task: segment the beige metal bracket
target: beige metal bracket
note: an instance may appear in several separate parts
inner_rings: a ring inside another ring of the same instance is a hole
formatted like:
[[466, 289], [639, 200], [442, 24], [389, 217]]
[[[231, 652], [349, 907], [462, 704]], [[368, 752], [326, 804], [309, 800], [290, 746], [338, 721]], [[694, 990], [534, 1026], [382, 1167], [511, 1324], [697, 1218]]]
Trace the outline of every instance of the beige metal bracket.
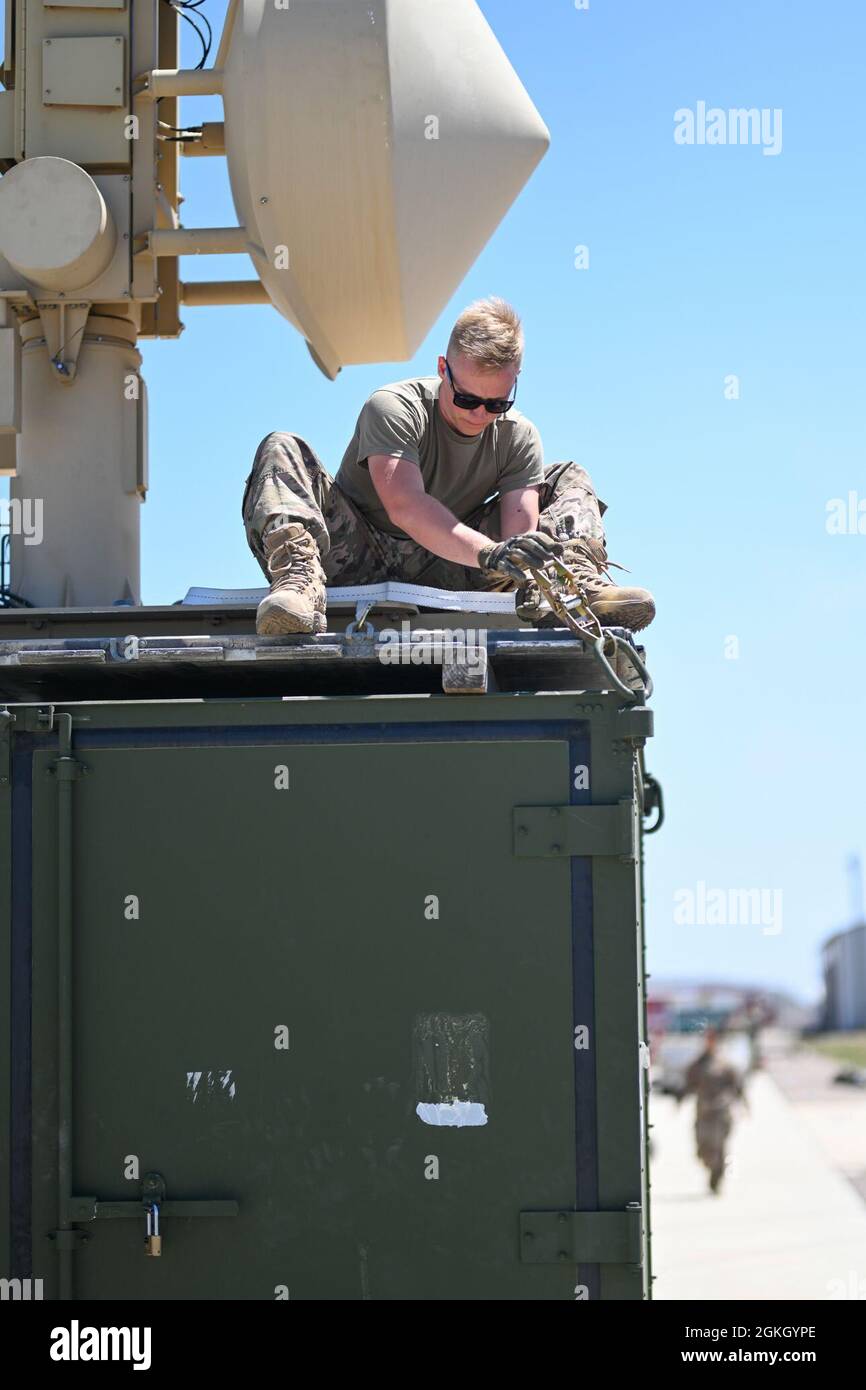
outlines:
[[156, 69], [138, 74], [133, 81], [133, 93], [142, 100], [155, 101], [165, 97], [174, 97], [190, 95], [223, 95], [223, 70], [215, 68], [199, 69]]
[[210, 281], [182, 282], [180, 288], [180, 297], [183, 304], [193, 306], [260, 305], [272, 303], [264, 286], [259, 280], [239, 280], [237, 281]]
[[0, 315], [5, 323], [11, 322], [8, 316], [9, 308], [20, 317], [25, 314], [36, 315], [36, 304], [29, 289], [19, 288], [14, 289], [0, 290]]
[[84, 331], [92, 305], [90, 300], [52, 305], [42, 304], [38, 306], [48, 352], [58, 380], [65, 384], [71, 384], [76, 375], [78, 358], [84, 338]]
[[160, 228], [151, 230], [135, 239], [134, 248], [136, 253], [147, 251], [155, 257], [176, 257], [181, 255], [246, 253], [248, 249], [248, 239], [245, 227], [223, 228]]
[[226, 156], [225, 133], [225, 122], [205, 122], [199, 127], [190, 127], [191, 131], [199, 132], [188, 139], [183, 139], [180, 146], [181, 154], [186, 157], [219, 156]]

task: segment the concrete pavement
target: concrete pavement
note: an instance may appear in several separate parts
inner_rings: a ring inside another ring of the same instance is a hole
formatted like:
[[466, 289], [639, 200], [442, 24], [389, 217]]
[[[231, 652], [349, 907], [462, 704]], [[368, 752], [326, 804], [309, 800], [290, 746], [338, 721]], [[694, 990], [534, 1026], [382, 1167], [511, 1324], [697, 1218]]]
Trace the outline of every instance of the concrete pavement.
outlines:
[[834, 1076], [847, 1068], [845, 1063], [822, 1055], [805, 1046], [795, 1047], [778, 1045], [767, 1052], [767, 1070], [795, 1112], [812, 1131], [834, 1167], [841, 1171], [858, 1190], [862, 1199], [866, 1202], [866, 1091], [846, 1085], [833, 1084]]
[[694, 1100], [690, 1097], [678, 1108], [673, 1098], [652, 1093], [650, 1111], [654, 1151], [651, 1159], [654, 1298], [673, 1300], [866, 1299], [866, 1204], [837, 1164], [843, 1151], [846, 1169], [866, 1168], [866, 1130], [842, 1120], [846, 1106], [850, 1121], [866, 1123], [866, 1096], [861, 1093], [804, 1099], [803, 1110], [786, 1096], [766, 1070], [753, 1075], [748, 1082], [749, 1115], [738, 1105], [729, 1156], [731, 1160], [720, 1197], [708, 1193], [706, 1171], [694, 1156]]

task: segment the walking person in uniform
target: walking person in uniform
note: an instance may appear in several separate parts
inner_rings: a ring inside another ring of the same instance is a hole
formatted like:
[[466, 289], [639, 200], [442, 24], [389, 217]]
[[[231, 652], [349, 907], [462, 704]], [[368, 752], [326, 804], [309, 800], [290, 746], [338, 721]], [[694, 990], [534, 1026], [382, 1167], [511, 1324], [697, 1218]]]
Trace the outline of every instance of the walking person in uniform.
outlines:
[[737, 1099], [747, 1104], [742, 1078], [738, 1070], [718, 1054], [718, 1036], [714, 1029], [705, 1034], [705, 1049], [687, 1071], [682, 1096], [692, 1093], [696, 1095], [695, 1137], [698, 1158], [710, 1172], [710, 1191], [719, 1194], [726, 1163], [726, 1147], [733, 1124], [732, 1108]]
[[257, 632], [267, 634], [324, 632], [326, 625], [326, 584], [361, 585], [394, 579], [452, 590], [517, 589], [517, 612], [525, 620], [542, 623], [552, 617], [527, 569], [531, 566], [547, 572], [554, 555], [575, 572], [600, 623], [640, 630], [656, 613], [652, 595], [644, 589], [619, 587], [610, 582], [601, 504], [585, 469], [571, 461], [545, 468], [539, 431], [513, 406], [524, 349], [523, 331], [516, 310], [499, 298], [471, 304], [458, 318], [435, 375], [391, 383], [374, 392], [364, 406], [336, 477], [332, 479], [308, 443], [296, 434], [272, 432], [260, 444], [245, 489], [242, 510], [248, 542], [271, 586], [257, 612]]

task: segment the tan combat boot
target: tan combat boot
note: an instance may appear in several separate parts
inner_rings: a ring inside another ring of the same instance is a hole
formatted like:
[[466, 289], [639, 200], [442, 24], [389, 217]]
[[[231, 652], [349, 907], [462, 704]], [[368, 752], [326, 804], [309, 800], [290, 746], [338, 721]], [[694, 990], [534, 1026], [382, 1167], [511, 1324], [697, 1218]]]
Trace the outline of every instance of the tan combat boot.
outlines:
[[[635, 632], [647, 627], [655, 615], [655, 602], [651, 593], [645, 589], [619, 586], [609, 583], [608, 562], [603, 542], [592, 538], [571, 538], [563, 540], [562, 562], [574, 575], [585, 591], [588, 604], [602, 626], [621, 626]], [[534, 581], [530, 579], [518, 592], [516, 608], [519, 616], [539, 626], [557, 626], [560, 621], [551, 611]], [[557, 576], [549, 566], [546, 571], [554, 583]]]
[[268, 570], [272, 580], [269, 593], [260, 603], [257, 611], [256, 630], [259, 635], [276, 635], [325, 632], [326, 626], [326, 593], [325, 576], [316, 542], [300, 522], [274, 529], [263, 538], [268, 561]]

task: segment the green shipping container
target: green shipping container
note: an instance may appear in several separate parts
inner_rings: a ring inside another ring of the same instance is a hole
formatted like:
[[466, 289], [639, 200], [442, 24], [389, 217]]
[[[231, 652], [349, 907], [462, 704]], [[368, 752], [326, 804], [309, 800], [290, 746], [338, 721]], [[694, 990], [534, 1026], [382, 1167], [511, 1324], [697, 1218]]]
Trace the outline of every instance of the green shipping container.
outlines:
[[[40, 1279], [47, 1299], [616, 1299], [646, 1299], [650, 1292], [641, 823], [657, 793], [641, 758], [653, 718], [640, 697], [582, 678], [580, 693], [554, 688], [577, 683], [562, 638], [490, 632], [490, 670], [500, 669], [500, 689], [473, 696], [439, 693], [425, 670], [340, 666], [352, 638], [304, 666], [302, 640], [268, 639], [300, 660], [299, 675], [237, 668], [235, 683], [225, 678], [225, 651], [244, 644], [224, 636], [220, 683], [192, 661], [157, 659], [135, 698], [130, 667], [146, 668], [146, 642], [113, 684], [93, 654], [105, 644], [52, 639], [18, 662], [26, 643], [1, 643], [7, 704], [0, 708], [0, 814], [3, 1068], [0, 1256], [7, 1278]], [[509, 661], [523, 638], [532, 639], [532, 677]], [[76, 686], [69, 651], [84, 653]]]

